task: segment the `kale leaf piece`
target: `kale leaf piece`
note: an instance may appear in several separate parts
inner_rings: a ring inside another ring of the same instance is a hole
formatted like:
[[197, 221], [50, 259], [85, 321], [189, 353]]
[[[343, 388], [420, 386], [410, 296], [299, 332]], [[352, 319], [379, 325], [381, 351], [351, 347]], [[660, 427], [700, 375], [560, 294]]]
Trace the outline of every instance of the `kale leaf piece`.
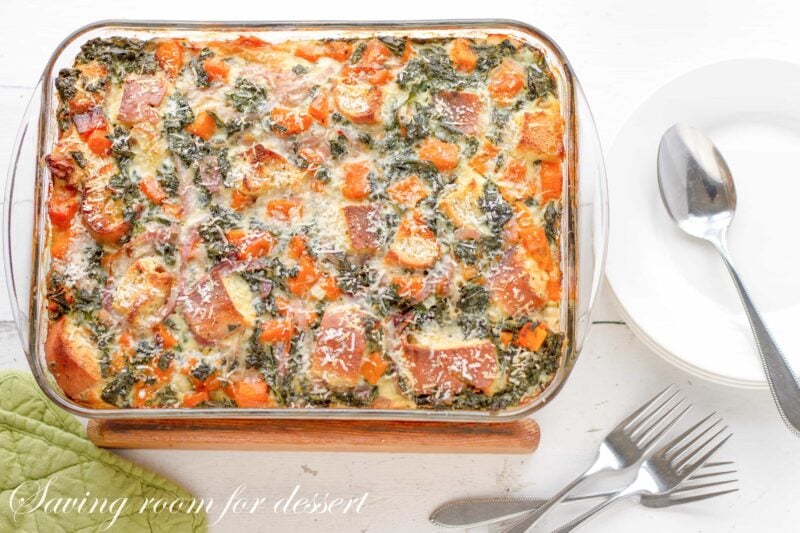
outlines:
[[265, 101], [267, 96], [266, 89], [255, 84], [251, 81], [245, 78], [238, 78], [235, 82], [233, 91], [226, 94], [226, 101], [239, 112], [248, 113], [255, 111], [259, 105]]
[[528, 97], [532, 100], [551, 94], [555, 94], [555, 82], [552, 73], [545, 67], [531, 65], [527, 67], [527, 91]]
[[225, 231], [239, 227], [240, 216], [228, 208], [214, 204], [209, 206], [211, 216], [199, 225], [198, 231], [205, 244], [208, 257], [214, 262], [218, 262], [236, 251], [236, 247], [230, 244], [225, 236]]
[[487, 181], [484, 187], [483, 194], [478, 202], [480, 207], [487, 219], [488, 224], [493, 234], [497, 234], [501, 232], [506, 223], [513, 217], [513, 210], [509, 204], [504, 200], [496, 185], [489, 181]]
[[463, 75], [456, 71], [445, 49], [440, 45], [422, 47], [418, 51], [418, 57], [411, 59], [405, 67], [398, 74], [396, 80], [399, 87], [413, 94], [445, 90], [459, 90], [475, 84], [477, 80], [473, 77]]
[[478, 313], [483, 311], [488, 307], [489, 301], [489, 292], [487, 288], [482, 285], [471, 283], [467, 283], [460, 288], [459, 293], [458, 308], [465, 313]]
[[61, 100], [64, 101], [72, 99], [77, 93], [77, 89], [76, 85], [80, 76], [80, 71], [76, 69], [61, 69], [55, 81], [55, 86]]
[[129, 397], [137, 380], [131, 371], [127, 368], [122, 368], [114, 377], [111, 381], [107, 383], [101, 393], [102, 400], [118, 407], [128, 407], [130, 404]]
[[127, 74], [149, 74], [155, 72], [157, 65], [152, 47], [148, 46], [148, 42], [137, 39], [114, 36], [109, 38], [94, 38], [83, 45], [75, 60], [77, 64], [84, 64], [94, 60], [104, 65], [108, 70], [110, 77], [116, 81], [123, 80]]
[[553, 244], [557, 241], [560, 222], [560, 210], [556, 208], [554, 203], [550, 202], [545, 209], [543, 217], [544, 219], [544, 228], [545, 234], [549, 242]]

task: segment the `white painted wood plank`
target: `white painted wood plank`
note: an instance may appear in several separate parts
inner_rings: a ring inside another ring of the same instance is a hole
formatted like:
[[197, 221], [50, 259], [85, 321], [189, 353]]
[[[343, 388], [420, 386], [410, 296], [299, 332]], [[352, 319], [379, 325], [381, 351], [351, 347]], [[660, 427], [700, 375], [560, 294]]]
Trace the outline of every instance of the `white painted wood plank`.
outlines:
[[7, 321], [0, 321], [0, 370], [12, 369], [21, 370], [28, 370], [29, 368], [16, 328], [13, 322]]

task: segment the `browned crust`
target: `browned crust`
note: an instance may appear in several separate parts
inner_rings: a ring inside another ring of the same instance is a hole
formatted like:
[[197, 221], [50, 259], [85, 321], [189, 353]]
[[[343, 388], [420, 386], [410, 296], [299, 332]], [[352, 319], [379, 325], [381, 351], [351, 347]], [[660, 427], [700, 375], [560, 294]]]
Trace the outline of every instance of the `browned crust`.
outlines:
[[355, 308], [346, 308], [336, 307], [327, 309], [323, 316], [311, 362], [311, 375], [322, 379], [330, 386], [337, 388], [353, 388], [360, 382], [360, 369], [366, 346], [366, 336], [363, 313]]
[[73, 323], [69, 317], [65, 316], [50, 325], [45, 344], [45, 358], [48, 368], [59, 386], [67, 396], [82, 403], [96, 405], [101, 404], [98, 393], [98, 387], [101, 382], [101, 375], [97, 350], [89, 343], [80, 342], [78, 327]]
[[436, 110], [442, 114], [443, 121], [449, 125], [468, 135], [473, 135], [477, 133], [480, 116], [483, 110], [483, 104], [479, 95], [474, 93], [461, 91], [441, 91], [435, 95], [434, 99]]
[[492, 392], [498, 376], [499, 368], [495, 347], [489, 340], [476, 343], [466, 343], [460, 346], [434, 347], [404, 342], [404, 355], [414, 378], [414, 389], [416, 394], [448, 393], [457, 395], [468, 384], [488, 394]]
[[167, 303], [174, 281], [174, 276], [168, 272], [161, 261], [146, 257], [136, 261], [128, 268], [116, 289], [112, 305], [116, 311], [124, 315], [133, 327], [140, 330], [150, 328], [155, 325], [153, 321], [158, 319], [154, 314]]
[[382, 104], [383, 94], [381, 88], [363, 83], [338, 83], [334, 89], [334, 100], [339, 111], [355, 124], [373, 124], [379, 121], [379, 115]]
[[[246, 174], [237, 188], [243, 194], [250, 196], [258, 196], [274, 190], [279, 186], [294, 190], [302, 184], [308, 173], [290, 162], [286, 158], [274, 151], [266, 148], [260, 144], [256, 144], [243, 155], [251, 166], [251, 171]], [[280, 184], [276, 184], [275, 176], [284, 176]]]
[[242, 315], [233, 302], [225, 287], [219, 270], [214, 270], [200, 280], [182, 299], [182, 307], [183, 315], [194, 335], [203, 342], [210, 343], [226, 339], [243, 328], [248, 328], [254, 325]]
[[117, 244], [125, 237], [132, 228], [132, 224], [124, 219], [122, 206], [120, 201], [113, 199], [107, 191], [87, 188], [84, 192], [81, 204], [82, 221], [93, 238], [99, 243], [112, 245]]
[[391, 257], [407, 268], [416, 269], [427, 268], [435, 264], [440, 256], [440, 248], [435, 234], [428, 228], [420, 212], [414, 211], [404, 218], [398, 227], [387, 255]]
[[377, 230], [376, 223], [380, 216], [380, 212], [378, 207], [370, 205], [354, 205], [342, 207], [342, 210], [347, 226], [348, 235], [352, 251], [357, 252], [369, 252], [377, 250], [380, 243], [379, 234]]
[[530, 276], [518, 254], [518, 249], [514, 248], [507, 253], [502, 262], [492, 273], [489, 283], [492, 298], [496, 303], [507, 315], [520, 316], [528, 314], [544, 305], [545, 299], [534, 291], [530, 282]]
[[531, 158], [549, 161], [560, 161], [564, 153], [562, 138], [563, 134], [563, 121], [561, 117], [541, 111], [532, 113], [528, 112], [524, 113], [520, 127], [520, 139], [517, 148]]

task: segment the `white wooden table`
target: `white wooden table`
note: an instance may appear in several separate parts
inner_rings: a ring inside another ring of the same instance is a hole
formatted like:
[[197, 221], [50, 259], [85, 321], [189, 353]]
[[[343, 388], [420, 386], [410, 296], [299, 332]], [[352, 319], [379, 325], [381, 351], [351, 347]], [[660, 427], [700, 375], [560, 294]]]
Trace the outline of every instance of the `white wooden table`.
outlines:
[[[421, 455], [164, 451], [126, 451], [121, 454], [176, 480], [198, 496], [215, 499], [220, 507], [239, 484], [246, 483], [245, 495], [275, 501], [290, 494], [297, 484], [302, 495], [330, 493], [333, 497], [369, 493], [361, 513], [344, 515], [299, 515], [274, 513], [270, 504], [255, 514], [228, 515], [211, 529], [218, 531], [262, 531], [379, 532], [436, 531], [427, 521], [428, 514], [442, 501], [464, 496], [500, 494], [546, 496], [584, 469], [606, 429], [650, 394], [672, 382], [680, 385], [702, 413], [716, 409], [736, 432], [723, 454], [737, 461], [742, 490], [731, 496], [682, 508], [651, 510], [625, 503], [592, 522], [586, 530], [615, 532], [732, 531], [789, 531], [800, 521], [796, 475], [800, 470], [800, 442], [785, 430], [775, 413], [768, 392], [731, 389], [692, 378], [663, 362], [632, 335], [604, 294], [595, 317], [596, 322], [571, 379], [554, 403], [536, 414], [543, 433], [540, 450], [532, 456], [429, 456]], [[123, 3], [61, 0], [16, 2], [7, 0], [0, 5], [0, 166], [5, 169], [24, 103], [52, 49], [64, 36], [87, 22], [111, 18], [235, 20], [505, 18], [519, 19], [542, 28], [559, 42], [571, 60], [585, 88], [606, 147], [636, 105], [665, 82], [687, 70], [714, 61], [743, 56], [761, 56], [792, 60], [800, 56], [800, 34], [797, 30], [798, 3], [686, 0], [654, 3], [631, 0], [525, 2], [460, 0], [455, 9], [444, 2], [405, 0], [401, 2], [263, 2], [195, 0], [191, 2], [140, 0]], [[26, 367], [2, 287], [0, 303], [0, 357], [0, 367]], [[745, 83], [760, 84], [743, 73]]]

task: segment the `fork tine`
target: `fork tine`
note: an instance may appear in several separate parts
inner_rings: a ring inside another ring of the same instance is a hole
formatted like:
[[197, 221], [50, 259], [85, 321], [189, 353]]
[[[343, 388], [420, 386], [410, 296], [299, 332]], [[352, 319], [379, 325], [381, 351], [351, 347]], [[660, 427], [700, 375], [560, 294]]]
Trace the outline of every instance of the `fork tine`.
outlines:
[[738, 479], [729, 479], [721, 481], [710, 482], [683, 487], [682, 485], [679, 489], [677, 489], [672, 493], [678, 493], [689, 492], [715, 486], [728, 484], [735, 483], [739, 481]]
[[643, 426], [651, 420], [663, 410], [681, 391], [676, 390], [656, 407], [648, 411], [627, 427], [624, 429], [633, 434], [640, 430]]
[[722, 422], [721, 418], [716, 420], [684, 445], [670, 455], [669, 459], [675, 464], [679, 463], [679, 459], [682, 461], [686, 454], [692, 450], [697, 448], [697, 443], [710, 431], [717, 427]]
[[734, 488], [726, 490], [703, 494], [678, 498], [670, 498], [670, 505], [680, 505], [704, 500], [736, 492], [740, 489]]
[[678, 469], [687, 464], [695, 457], [702, 452], [703, 452], [704, 448], [714, 441], [714, 439], [726, 430], [727, 430], [728, 426], [724, 426], [716, 431], [714, 434], [707, 438], [702, 443], [694, 444], [697, 440], [712, 429], [716, 427], [721, 421], [720, 419], [708, 428], [690, 443], [691, 449], [687, 446], [685, 451], [671, 459], [672, 464]]
[[[644, 432], [648, 432], [663, 419], [667, 416], [677, 407], [686, 401], [684, 397], [677, 397], [678, 391], [676, 393], [667, 398], [664, 402], [654, 409], [644, 418], [628, 430], [633, 438], [638, 438]], [[676, 398], [678, 402], [673, 402]]]
[[652, 447], [656, 445], [665, 434], [692, 408], [692, 404], [687, 405], [682, 411], [678, 413], [661, 428], [660, 431], [651, 437], [653, 433], [663, 421], [668, 419], [669, 415], [686, 401], [682, 399], [659, 420], [652, 425], [637, 443], [638, 447], [648, 453]]
[[728, 470], [730, 471], [714, 472], [702, 474], [695, 474], [688, 478], [690, 480], [694, 480], [712, 477], [720, 475], [733, 474], [737, 473], [737, 470]]
[[[694, 462], [688, 465], [684, 463], [680, 468], [689, 472], [692, 472], [701, 466], [705, 460], [706, 460], [728, 441], [732, 435], [732, 433], [730, 433], [701, 457]], [[727, 429], [727, 425], [723, 429], [705, 443], [698, 450], [698, 452], [704, 448], [723, 431]]]
[[640, 415], [641, 415], [669, 391], [677, 387], [673, 384], [672, 384], [657, 394], [635, 411], [616, 427], [626, 429], [632, 423], [636, 421]]
[[704, 463], [703, 468], [711, 468], [715, 467], [731, 465], [735, 463], [732, 461], [724, 461], [722, 462], [708, 462]]
[[667, 444], [662, 453], [670, 459], [675, 457], [679, 452], [674, 451], [681, 446], [692, 434], [712, 417], [717, 413], [713, 413], [698, 422], [693, 426]]

